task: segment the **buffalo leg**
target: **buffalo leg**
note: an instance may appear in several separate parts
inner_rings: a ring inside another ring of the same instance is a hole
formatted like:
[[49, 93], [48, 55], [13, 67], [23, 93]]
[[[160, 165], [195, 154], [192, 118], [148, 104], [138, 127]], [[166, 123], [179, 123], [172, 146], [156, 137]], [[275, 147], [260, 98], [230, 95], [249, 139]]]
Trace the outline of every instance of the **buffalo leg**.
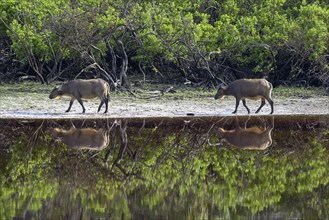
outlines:
[[69, 112], [74, 101], [74, 99], [71, 99], [69, 105], [68, 109], [64, 112]]
[[81, 99], [77, 99], [81, 106], [82, 106], [83, 112], [81, 113], [85, 113], [85, 108]]
[[99, 112], [104, 103], [104, 101], [102, 99], [101, 102], [98, 108], [98, 112]]
[[236, 97], [236, 104], [235, 111], [232, 112], [232, 114], [235, 114], [237, 111], [239, 105], [240, 99], [237, 99]]
[[271, 107], [271, 111], [270, 114], [273, 114], [274, 108], [273, 104], [274, 106], [274, 104], [272, 99], [270, 98], [267, 99], [267, 100], [269, 103]]
[[109, 98], [106, 98], [105, 103], [106, 108], [104, 112], [105, 113], [109, 112], [108, 111], [108, 106]]
[[244, 99], [242, 99], [242, 102], [245, 108], [247, 109], [248, 113], [249, 115], [250, 113], [250, 111], [246, 104], [246, 100]]
[[265, 104], [265, 99], [263, 98], [261, 98], [261, 105], [260, 106], [255, 113], [258, 113]]

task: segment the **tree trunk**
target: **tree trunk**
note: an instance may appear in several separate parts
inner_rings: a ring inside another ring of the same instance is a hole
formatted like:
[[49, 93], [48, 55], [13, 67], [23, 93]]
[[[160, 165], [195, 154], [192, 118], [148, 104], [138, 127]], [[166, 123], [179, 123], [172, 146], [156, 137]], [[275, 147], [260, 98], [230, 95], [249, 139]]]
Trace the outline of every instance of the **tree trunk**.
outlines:
[[122, 63], [120, 73], [120, 81], [121, 85], [129, 90], [130, 90], [130, 87], [127, 75], [128, 65], [128, 57], [125, 51], [125, 49], [123, 43], [119, 40], [117, 40], [117, 43], [121, 46], [123, 55], [122, 56]]
[[110, 73], [112, 77], [112, 78], [116, 83], [117, 79], [117, 71], [116, 60], [116, 56], [114, 51], [110, 43], [108, 38], [105, 40], [106, 46], [110, 54], [111, 69]]

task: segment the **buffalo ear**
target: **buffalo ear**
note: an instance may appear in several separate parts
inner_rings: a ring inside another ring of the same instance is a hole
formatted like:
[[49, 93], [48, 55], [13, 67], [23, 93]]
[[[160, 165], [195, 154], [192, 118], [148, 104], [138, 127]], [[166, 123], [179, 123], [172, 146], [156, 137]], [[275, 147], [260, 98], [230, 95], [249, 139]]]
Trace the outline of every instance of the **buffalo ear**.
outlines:
[[52, 91], [58, 91], [59, 89], [59, 87], [57, 86], [55, 86]]
[[57, 86], [55, 86], [54, 91], [57, 91], [58, 95], [62, 95], [63, 93], [63, 91], [61, 87]]
[[221, 83], [219, 87], [222, 89], [225, 89], [226, 87], [227, 86], [223, 83]]
[[58, 88], [58, 93], [60, 96], [63, 95], [63, 90], [60, 88]]

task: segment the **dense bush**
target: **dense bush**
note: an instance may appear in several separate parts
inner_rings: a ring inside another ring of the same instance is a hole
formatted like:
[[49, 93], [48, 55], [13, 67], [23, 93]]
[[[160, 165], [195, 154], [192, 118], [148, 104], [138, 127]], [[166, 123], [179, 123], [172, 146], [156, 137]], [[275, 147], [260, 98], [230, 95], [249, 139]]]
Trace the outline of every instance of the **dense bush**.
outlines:
[[190, 81], [197, 84], [215, 85], [223, 81], [227, 82], [237, 78], [266, 76], [275, 84], [329, 85], [328, 47], [329, 43], [329, 8], [325, 0], [302, 1], [298, 0], [285, 0], [241, 1], [229, 0], [219, 1], [213, 0], [205, 1], [201, 0], [145, 1], [127, 1], [77, 0], [73, 1], [63, 0], [48, 1], [44, 0], [35, 1], [23, 0], [6, 0], [0, 2], [1, 20], [0, 24], [1, 54], [0, 81], [6, 81], [24, 76], [35, 77], [42, 82], [50, 82], [54, 80], [73, 78], [83, 69], [81, 77], [91, 77], [95, 74], [100, 74], [111, 82], [116, 82], [128, 87], [128, 77], [133, 73], [161, 77], [163, 81], [178, 82]]

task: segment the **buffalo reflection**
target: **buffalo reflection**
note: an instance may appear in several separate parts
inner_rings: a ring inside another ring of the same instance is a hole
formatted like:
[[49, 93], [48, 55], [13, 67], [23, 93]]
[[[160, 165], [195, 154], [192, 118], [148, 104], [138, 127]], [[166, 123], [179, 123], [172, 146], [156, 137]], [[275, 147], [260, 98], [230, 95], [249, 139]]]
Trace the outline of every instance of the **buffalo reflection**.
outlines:
[[108, 133], [106, 130], [102, 129], [98, 129], [98, 130], [91, 128], [78, 128], [72, 127], [68, 130], [67, 130], [59, 128], [55, 128], [51, 130], [51, 134], [54, 138], [54, 139], [62, 142], [68, 146], [72, 148], [79, 149], [84, 149], [95, 150], [99, 151], [103, 149], [108, 145], [109, 141]]
[[270, 125], [266, 128], [267, 127], [256, 127], [244, 128], [240, 127], [239, 122], [238, 124], [238, 120], [236, 117], [235, 124], [235, 129], [231, 130], [226, 130], [222, 128], [218, 128], [218, 137], [233, 145], [238, 148], [242, 149], [259, 150], [264, 150], [271, 146], [272, 142], [271, 131], [273, 130], [274, 126], [274, 118], [272, 117]]

